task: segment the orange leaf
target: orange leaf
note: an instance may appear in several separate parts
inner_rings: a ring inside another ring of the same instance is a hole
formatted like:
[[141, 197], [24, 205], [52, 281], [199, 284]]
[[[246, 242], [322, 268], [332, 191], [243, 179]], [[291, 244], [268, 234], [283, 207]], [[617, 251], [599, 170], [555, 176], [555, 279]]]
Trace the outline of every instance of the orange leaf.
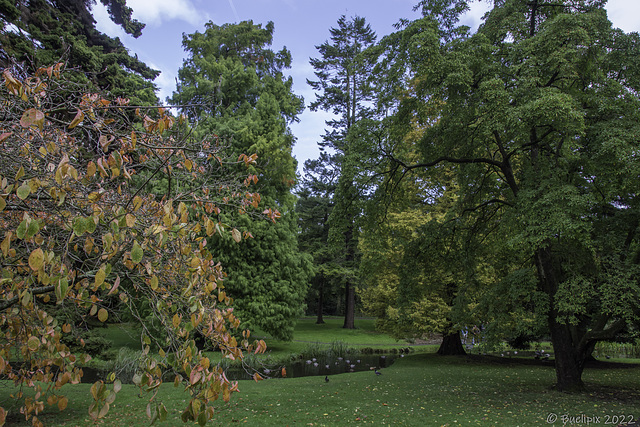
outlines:
[[69, 129], [72, 129], [82, 122], [84, 118], [84, 113], [80, 110], [78, 109], [76, 114], [74, 118], [70, 124], [69, 125]]
[[66, 408], [68, 404], [68, 400], [67, 397], [63, 396], [58, 400], [58, 407], [60, 411], [62, 411]]

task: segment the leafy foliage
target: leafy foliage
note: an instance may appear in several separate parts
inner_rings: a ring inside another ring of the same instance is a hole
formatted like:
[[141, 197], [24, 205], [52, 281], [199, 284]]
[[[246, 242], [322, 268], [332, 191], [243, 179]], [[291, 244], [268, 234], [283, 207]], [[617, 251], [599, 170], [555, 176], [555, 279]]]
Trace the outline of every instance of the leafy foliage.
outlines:
[[[389, 39], [385, 55], [386, 85], [395, 109], [390, 135], [406, 135], [412, 133], [416, 122], [424, 124], [424, 132], [416, 139], [421, 159], [414, 161], [395, 151], [394, 138], [386, 142], [384, 149], [393, 163], [391, 179], [398, 179], [413, 170], [422, 170], [435, 179], [450, 172], [456, 201], [446, 213], [455, 228], [443, 228], [435, 239], [454, 229], [460, 242], [470, 242], [461, 253], [470, 286], [485, 282], [494, 298], [485, 299], [495, 322], [522, 321], [528, 312], [543, 316], [554, 345], [559, 389], [581, 388], [584, 363], [598, 340], [614, 336], [637, 315], [639, 290], [635, 272], [638, 267], [638, 210], [637, 189], [638, 79], [637, 53], [640, 43], [637, 34], [626, 34], [611, 28], [601, 1], [537, 1], [507, 0], [496, 4], [477, 33], [472, 36], [466, 27], [456, 27], [457, 18], [469, 3], [461, 0], [422, 1], [425, 17], [407, 25]], [[507, 311], [519, 306], [514, 317]]]
[[[153, 398], [166, 370], [176, 374], [175, 386], [182, 384], [190, 397], [181, 419], [205, 423], [212, 415], [211, 402], [221, 397], [227, 402], [238, 385], [227, 380], [224, 373], [197, 349], [191, 334], [196, 330], [230, 359], [242, 359], [243, 350], [264, 352], [264, 341], [249, 345], [249, 331], [242, 332], [242, 338], [234, 337], [240, 324], [225, 288], [225, 276], [216, 254], [209, 251], [207, 241], [228, 236], [237, 241], [238, 231], [212, 218], [214, 213], [228, 210], [250, 212], [257, 193], [249, 190], [256, 180], [246, 178], [246, 164], [254, 163], [255, 155], [230, 160], [216, 141], [194, 139], [182, 117], [177, 120], [160, 107], [147, 113], [129, 106], [126, 99], [118, 98], [113, 101], [67, 81], [59, 64], [38, 70], [35, 75], [21, 80], [8, 69], [4, 70], [0, 109], [4, 119], [0, 134], [3, 152], [0, 162], [0, 221], [4, 233], [0, 247], [0, 374], [12, 380], [19, 389], [13, 396], [21, 400], [24, 387], [35, 389], [35, 398], [25, 397], [21, 412], [39, 426], [38, 414], [46, 404], [65, 409], [68, 401], [59, 391], [67, 383], [79, 383], [87, 356], [71, 352], [63, 338], [75, 327], [52, 316], [55, 311], [70, 310], [103, 323], [125, 310], [142, 325], [143, 368], [134, 375], [134, 383], [152, 395], [146, 413], [153, 419], [165, 419], [167, 412], [163, 404]], [[90, 387], [94, 402], [88, 410], [93, 419], [105, 417], [121, 386], [115, 375], [110, 376], [111, 387], [101, 380]], [[132, 177], [142, 170], [150, 171], [149, 177], [168, 176], [181, 184], [176, 191], [162, 197], [143, 192], [143, 187], [132, 185]], [[139, 312], [139, 300], [146, 300], [153, 318], [164, 326], [163, 338], [150, 334], [146, 314]], [[5, 419], [6, 411], [0, 408], [0, 421]], [[76, 95], [62, 99], [61, 95], [70, 93]]]

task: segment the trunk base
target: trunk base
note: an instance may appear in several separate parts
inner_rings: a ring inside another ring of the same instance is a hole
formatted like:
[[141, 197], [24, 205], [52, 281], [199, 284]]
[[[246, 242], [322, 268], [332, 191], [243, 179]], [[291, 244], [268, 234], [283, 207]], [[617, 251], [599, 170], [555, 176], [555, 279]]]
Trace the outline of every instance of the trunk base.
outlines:
[[457, 331], [453, 333], [444, 334], [442, 342], [437, 352], [438, 355], [465, 355], [467, 354], [461, 342], [460, 336], [460, 332]]

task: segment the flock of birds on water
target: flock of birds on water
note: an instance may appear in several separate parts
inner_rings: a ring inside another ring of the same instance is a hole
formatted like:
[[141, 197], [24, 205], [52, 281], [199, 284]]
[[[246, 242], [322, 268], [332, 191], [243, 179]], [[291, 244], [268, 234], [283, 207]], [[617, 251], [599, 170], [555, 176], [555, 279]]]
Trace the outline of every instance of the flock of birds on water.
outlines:
[[[352, 361], [348, 359], [344, 359], [343, 357], [338, 357], [336, 362], [334, 363], [336, 366], [340, 365], [343, 361], [349, 368], [349, 372], [354, 372], [357, 365], [361, 363], [361, 359], [358, 359], [352, 362]], [[313, 358], [305, 361], [307, 365], [312, 365], [317, 368], [320, 364], [316, 358]], [[383, 374], [380, 371], [380, 367], [375, 366], [368, 368], [373, 371], [377, 377]], [[324, 381], [329, 383], [329, 376], [325, 375]], [[328, 364], [324, 364], [326, 369], [330, 369], [332, 365]], [[384, 356], [380, 356], [380, 359], [385, 360], [386, 356], [382, 355]], [[400, 354], [399, 357], [404, 357], [404, 354]]]

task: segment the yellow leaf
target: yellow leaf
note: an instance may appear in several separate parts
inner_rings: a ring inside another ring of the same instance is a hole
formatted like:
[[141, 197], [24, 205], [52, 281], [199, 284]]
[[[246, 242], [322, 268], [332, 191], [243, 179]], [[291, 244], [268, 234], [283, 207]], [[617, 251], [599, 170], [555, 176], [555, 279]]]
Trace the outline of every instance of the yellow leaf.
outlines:
[[96, 164], [92, 161], [91, 160], [87, 166], [87, 174], [86, 172], [87, 177], [91, 177], [96, 173], [97, 169]]
[[30, 254], [28, 262], [30, 267], [35, 271], [37, 271], [41, 269], [44, 264], [44, 254], [41, 248], [38, 248], [33, 251]]
[[131, 228], [135, 225], [136, 219], [136, 217], [135, 216], [131, 214], [127, 214], [125, 217], [126, 222], [127, 226]]
[[181, 320], [179, 315], [175, 313], [172, 319], [172, 323], [174, 327], [174, 328], [178, 328], [179, 324], [180, 324], [180, 320]]
[[136, 211], [142, 206], [143, 200], [140, 196], [135, 196], [133, 200], [134, 211]]
[[95, 288], [97, 288], [103, 284], [106, 276], [105, 269], [106, 268], [102, 267], [96, 272], [95, 279], [95, 285], [94, 283]]
[[62, 411], [67, 408], [68, 403], [68, 401], [67, 397], [63, 396], [58, 400], [58, 407], [60, 411]]
[[158, 287], [158, 279], [155, 275], [151, 277], [150, 281], [150, 285], [152, 289], [152, 290], [156, 290]]
[[106, 309], [102, 308], [98, 311], [98, 318], [101, 322], [105, 322], [106, 321], [108, 317], [108, 313]]
[[234, 240], [238, 243], [241, 241], [241, 232], [238, 230], [234, 228], [231, 233]]
[[14, 179], [17, 181], [25, 174], [24, 167], [21, 166], [16, 175]]

